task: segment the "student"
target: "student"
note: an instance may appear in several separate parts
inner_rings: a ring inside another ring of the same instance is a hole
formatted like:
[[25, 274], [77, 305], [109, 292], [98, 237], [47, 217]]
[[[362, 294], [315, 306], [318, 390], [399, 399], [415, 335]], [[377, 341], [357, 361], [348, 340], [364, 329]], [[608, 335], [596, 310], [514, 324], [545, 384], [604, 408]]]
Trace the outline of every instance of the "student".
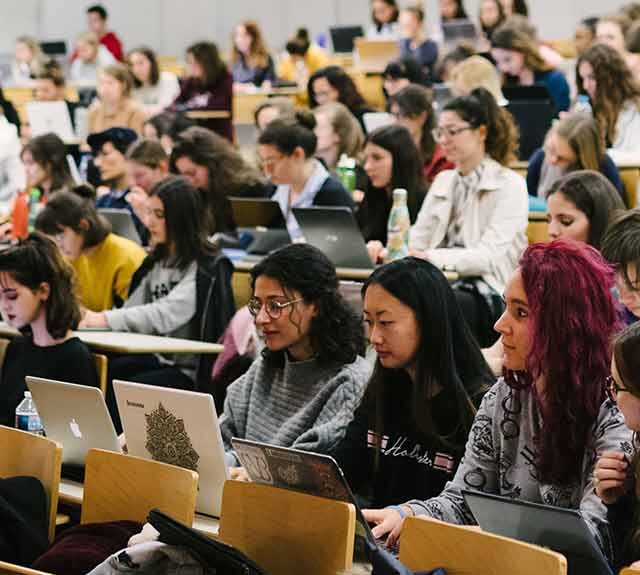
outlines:
[[[107, 327], [114, 330], [210, 341], [216, 341], [222, 334], [235, 309], [231, 284], [232, 264], [209, 243], [203, 217], [204, 211], [200, 194], [185, 178], [171, 175], [153, 188], [149, 202], [146, 222], [150, 232], [153, 249], [133, 277], [128, 298], [122, 308], [98, 313], [87, 311], [81, 324], [87, 327]], [[203, 372], [202, 367], [207, 359], [187, 354], [160, 355], [141, 355], [111, 357], [109, 364], [109, 380], [120, 379], [173, 388], [191, 389], [204, 384], [211, 376], [211, 361]], [[111, 384], [108, 389], [107, 400], [116, 423], [120, 427]]]
[[640, 89], [636, 84], [629, 69], [620, 55], [610, 47], [596, 43], [578, 58], [576, 79], [578, 92], [589, 96], [594, 115], [599, 125], [606, 147], [623, 152], [635, 152], [640, 146]]
[[596, 26], [596, 40], [599, 44], [606, 45], [615, 50], [624, 60], [636, 82], [640, 80], [640, 55], [630, 52], [627, 48], [626, 39], [632, 23], [628, 17], [621, 13], [615, 13], [599, 17]]
[[97, 90], [99, 100], [90, 106], [88, 113], [88, 133], [92, 134], [112, 128], [128, 128], [140, 135], [147, 115], [143, 109], [131, 96], [133, 81], [130, 73], [122, 64], [105, 67], [99, 72]]
[[66, 84], [64, 74], [60, 67], [56, 63], [52, 61], [44, 67], [40, 74], [36, 77], [34, 91], [36, 100], [43, 102], [64, 101], [66, 105], [73, 128], [75, 129], [75, 113], [78, 106], [78, 102], [73, 102], [66, 99]]
[[618, 191], [620, 197], [624, 198], [624, 188], [616, 165], [605, 151], [602, 138], [594, 118], [584, 114], [574, 113], [560, 120], [552, 126], [545, 140], [544, 148], [537, 149], [529, 160], [527, 172], [527, 185], [530, 196], [545, 197], [549, 189], [558, 178], [571, 171], [580, 170], [600, 171]]
[[637, 513], [638, 501], [636, 476], [638, 467], [637, 440], [636, 436], [640, 430], [640, 387], [637, 382], [640, 371], [640, 323], [635, 323], [627, 328], [614, 339], [611, 363], [611, 375], [608, 381], [608, 389], [611, 399], [615, 401], [623, 415], [626, 426], [634, 432], [634, 442], [621, 450], [606, 452], [599, 458], [594, 471], [594, 481], [596, 493], [607, 507], [607, 516], [616, 537], [616, 567], [621, 568], [630, 564], [631, 570], [640, 568], [638, 544], [638, 522]]
[[91, 32], [96, 36], [102, 46], [109, 50], [109, 51], [117, 61], [124, 61], [122, 45], [121, 42], [115, 33], [111, 31], [107, 31], [107, 26], [108, 14], [106, 10], [102, 5], [97, 4], [91, 6], [86, 10], [88, 27]]
[[481, 0], [479, 8], [479, 13], [478, 18], [484, 38], [490, 43], [494, 32], [498, 28], [504, 23], [506, 19], [502, 5], [500, 0]]
[[47, 62], [47, 58], [42, 52], [38, 41], [34, 38], [27, 36], [21, 36], [16, 39], [14, 53], [14, 60], [12, 63], [12, 77], [13, 83], [20, 85], [28, 84], [43, 71]]
[[269, 197], [272, 192], [272, 187], [265, 183], [259, 173], [243, 159], [241, 155], [225, 139], [205, 128], [193, 127], [181, 133], [174, 145], [170, 158], [171, 171], [182, 175], [199, 190], [203, 197], [204, 205], [208, 215], [207, 229], [209, 234], [235, 234], [236, 228], [228, 198], [234, 196], [262, 198]]
[[398, 35], [398, 29], [399, 9], [396, 0], [370, 0], [372, 24], [368, 28], [366, 32], [366, 37], [370, 39], [395, 39]]
[[314, 156], [317, 146], [317, 138], [314, 132], [315, 120], [311, 112], [299, 111], [293, 117], [279, 118], [270, 123], [260, 135], [258, 141], [258, 154], [265, 173], [277, 188], [272, 197], [279, 203], [286, 220], [288, 232], [292, 240], [301, 237], [301, 231], [290, 208], [297, 207], [307, 207], [312, 205], [325, 206], [341, 206], [354, 207], [353, 200], [339, 181], [330, 176], [326, 168]]
[[616, 190], [602, 174], [589, 170], [578, 170], [570, 173], [557, 180], [547, 192], [548, 233], [552, 240], [562, 237], [587, 243], [595, 248], [600, 249], [603, 237], [610, 222], [617, 213], [625, 210], [625, 206]]
[[358, 91], [352, 78], [339, 66], [329, 66], [315, 72], [309, 79], [307, 86], [309, 104], [311, 108], [333, 101], [338, 101], [345, 105], [358, 120], [365, 132], [366, 130], [363, 120], [363, 114], [374, 111], [367, 106], [363, 97]]
[[387, 100], [394, 95], [411, 84], [423, 85], [427, 84], [426, 78], [418, 62], [413, 57], [404, 57], [388, 63], [382, 74], [383, 86], [383, 92]]
[[504, 12], [506, 18], [510, 18], [514, 15], [520, 15], [524, 17], [529, 17], [528, 8], [526, 0], [500, 0], [503, 8]]
[[108, 310], [114, 307], [121, 307], [126, 299], [133, 274], [138, 269], [145, 257], [145, 251], [131, 240], [112, 234], [109, 222], [101, 216], [94, 206], [94, 191], [86, 186], [78, 186], [71, 192], [59, 192], [52, 197], [37, 217], [34, 227], [54, 239], [62, 253], [73, 266], [79, 298], [83, 307], [96, 312]]
[[[557, 240], [548, 244], [529, 245], [505, 289], [506, 310], [496, 324], [504, 349], [504, 374], [484, 397], [471, 429], [463, 459], [453, 479], [439, 496], [424, 501], [413, 500], [392, 509], [364, 511], [366, 519], [377, 524], [373, 531], [376, 538], [390, 533], [387, 543], [396, 544], [405, 515], [422, 515], [457, 524], [474, 524], [475, 520], [460, 493], [461, 489], [474, 489], [523, 501], [579, 510], [605, 556], [613, 558], [611, 534], [604, 507], [594, 492], [593, 473], [596, 458], [608, 451], [620, 449], [631, 441], [631, 434], [615, 404], [606, 397], [605, 383], [609, 373], [610, 339], [618, 324], [610, 289], [612, 274], [604, 261], [594, 249], [579, 243]], [[572, 358], [571, 369], [567, 369], [567, 356]]]
[[162, 145], [157, 141], [142, 139], [132, 143], [126, 153], [127, 171], [131, 187], [127, 200], [140, 220], [144, 220], [148, 197], [153, 187], [169, 174], [169, 159]]
[[75, 48], [75, 52], [76, 56], [71, 65], [69, 71], [69, 79], [74, 82], [80, 84], [94, 86], [97, 84], [99, 70], [108, 66], [116, 65], [117, 60], [106, 47], [100, 44], [95, 34], [89, 32], [81, 35], [76, 39]]
[[546, 87], [553, 102], [557, 113], [568, 110], [570, 106], [570, 88], [564, 75], [561, 71], [550, 68], [540, 54], [537, 43], [533, 38], [517, 27], [507, 22], [496, 30], [492, 36], [491, 47], [491, 54], [499, 70], [507, 76], [506, 83], [514, 83], [521, 86], [542, 85]]
[[72, 270], [64, 261], [54, 243], [40, 234], [31, 234], [21, 243], [0, 252], [0, 298], [3, 315], [10, 325], [23, 331], [23, 336], [12, 339], [7, 349], [2, 367], [2, 381], [0, 396], [0, 424], [13, 427], [15, 423], [15, 409], [22, 400], [27, 389], [25, 379], [26, 375], [48, 378], [90, 386], [97, 385], [95, 368], [88, 348], [76, 337], [72, 336], [72, 330], [76, 328], [80, 319], [80, 311], [73, 292]]
[[597, 29], [596, 28], [598, 22], [598, 18], [592, 17], [583, 19], [579, 22], [574, 33], [574, 44], [577, 56], [580, 56], [596, 42]]
[[254, 111], [254, 125], [259, 132], [263, 131], [270, 122], [280, 116], [289, 115], [294, 114], [295, 108], [291, 100], [285, 97], [268, 97], [257, 105]]
[[195, 127], [197, 125], [195, 121], [186, 117], [184, 113], [179, 113], [167, 111], [147, 119], [143, 127], [143, 138], [160, 142], [167, 155], [170, 155], [175, 141], [177, 140], [179, 134], [191, 127]]
[[620, 213], [611, 221], [602, 241], [601, 250], [605, 259], [616, 268], [616, 294], [620, 302], [624, 306], [621, 312], [621, 317], [625, 324], [635, 323], [640, 317], [640, 209], [636, 208]]
[[180, 88], [177, 77], [173, 73], [166, 71], [160, 71], [156, 56], [152, 49], [145, 46], [141, 46], [130, 51], [127, 57], [127, 62], [133, 81], [132, 98], [142, 106], [146, 116], [150, 117], [161, 112], [172, 104], [180, 92]]
[[231, 65], [234, 82], [241, 84], [250, 84], [259, 87], [265, 84], [271, 84], [275, 79], [274, 63], [266, 47], [261, 30], [256, 22], [251, 20], [247, 20], [236, 25], [232, 39]]
[[138, 217], [128, 199], [130, 191], [125, 154], [127, 149], [137, 138], [136, 133], [127, 128], [110, 128], [102, 132], [91, 134], [88, 139], [88, 144], [91, 148], [94, 159], [94, 164], [98, 168], [103, 186], [99, 187], [96, 202], [96, 208], [112, 208], [129, 210], [132, 214], [135, 226], [144, 244], [147, 243], [148, 233], [143, 223]]
[[321, 160], [329, 171], [334, 175], [338, 162], [343, 154], [358, 161], [361, 159], [364, 142], [364, 136], [359, 123], [346, 106], [338, 102], [332, 102], [316, 107], [313, 111], [316, 124], [314, 131], [317, 141], [315, 156]]
[[217, 111], [230, 113], [228, 118], [214, 119], [203, 121], [202, 125], [224, 137], [231, 142], [233, 141], [232, 110], [232, 101], [233, 79], [226, 66], [220, 57], [217, 46], [212, 42], [198, 42], [187, 48], [187, 74], [181, 81], [181, 90], [173, 106], [174, 111], [182, 112], [197, 111]]
[[52, 133], [47, 133], [32, 139], [23, 148], [21, 158], [25, 169], [27, 185], [24, 191], [16, 196], [12, 211], [11, 234], [13, 238], [24, 238], [28, 235], [29, 202], [35, 200], [44, 205], [51, 195], [59, 191], [71, 189], [73, 183], [69, 167], [66, 157], [66, 147], [62, 140], [56, 135]]
[[19, 136], [16, 127], [8, 121], [0, 107], [0, 221], [5, 222], [11, 214], [17, 194], [22, 190], [24, 190], [26, 181], [24, 165], [21, 161], [21, 145]]
[[525, 233], [528, 221], [528, 198], [524, 179], [507, 167], [512, 161], [517, 144], [517, 131], [508, 112], [498, 106], [490, 93], [479, 87], [470, 96], [457, 98], [447, 104], [439, 116], [436, 139], [443, 149], [448, 160], [455, 164], [455, 169], [441, 172], [434, 181], [410, 234], [410, 247], [416, 255], [427, 259], [442, 269], [457, 272], [461, 278], [456, 290], [466, 318], [482, 345], [491, 344], [494, 336], [491, 326], [501, 311], [500, 295], [526, 244]]
[[310, 41], [308, 30], [305, 28], [299, 28], [293, 38], [287, 41], [286, 46], [286, 52], [280, 59], [277, 71], [277, 76], [282, 80], [289, 82], [294, 82], [302, 89], [306, 88], [309, 76], [315, 73], [316, 71], [329, 65], [330, 61], [328, 54], [324, 49]]
[[397, 124], [403, 126], [408, 129], [416, 146], [420, 153], [423, 167], [422, 171], [424, 180], [430, 185], [439, 172], [447, 169], [451, 169], [455, 166], [447, 160], [442, 149], [434, 140], [433, 133], [435, 126], [435, 114], [427, 90], [421, 86], [411, 84], [389, 98], [389, 109]]
[[415, 222], [425, 196], [426, 190], [422, 176], [422, 164], [420, 155], [407, 129], [397, 124], [379, 128], [367, 136], [364, 151], [364, 168], [368, 178], [362, 202], [356, 213], [356, 218], [375, 263], [376, 254], [382, 250], [387, 241], [387, 230], [390, 211], [393, 204], [393, 190], [397, 188], [407, 189], [407, 204], [411, 221]]
[[460, 42], [457, 46], [445, 55], [440, 63], [438, 73], [441, 82], [446, 84], [450, 82], [453, 69], [460, 63], [476, 54], [476, 49], [471, 43]]
[[363, 400], [348, 427], [345, 437], [332, 454], [344, 472], [352, 489], [359, 491], [369, 482], [373, 483], [372, 507], [380, 507], [411, 499], [425, 499], [438, 495], [453, 476], [458, 465], [480, 400], [494, 380], [477, 344], [470, 333], [446, 278], [434, 265], [416, 258], [403, 258], [376, 270], [363, 285], [364, 316], [370, 342], [377, 352], [377, 360]]
[[506, 106], [508, 103], [502, 91], [502, 83], [500, 75], [496, 68], [487, 58], [477, 55], [473, 55], [463, 60], [454, 66], [450, 73], [449, 81], [453, 93], [457, 96], [468, 96], [475, 88], [484, 88], [493, 96], [499, 106]]
[[466, 11], [464, 7], [463, 0], [440, 0], [440, 13], [441, 21], [445, 22], [453, 20], [468, 19]]
[[430, 83], [435, 79], [435, 67], [438, 57], [438, 48], [437, 44], [426, 36], [424, 29], [424, 11], [419, 5], [403, 8], [399, 17], [399, 24], [401, 33], [400, 46], [401, 56], [414, 58], [420, 65], [426, 79]]
[[232, 478], [245, 478], [246, 472], [239, 465], [230, 443], [231, 437], [246, 438], [303, 450], [324, 453], [330, 452], [341, 440], [364, 391], [371, 369], [364, 357], [364, 341], [361, 321], [339, 292], [335, 269], [327, 257], [316, 248], [306, 244], [294, 244], [270, 253], [251, 270], [252, 294], [248, 307], [255, 320], [256, 327], [264, 336], [265, 348], [246, 373], [228, 387], [220, 427]]

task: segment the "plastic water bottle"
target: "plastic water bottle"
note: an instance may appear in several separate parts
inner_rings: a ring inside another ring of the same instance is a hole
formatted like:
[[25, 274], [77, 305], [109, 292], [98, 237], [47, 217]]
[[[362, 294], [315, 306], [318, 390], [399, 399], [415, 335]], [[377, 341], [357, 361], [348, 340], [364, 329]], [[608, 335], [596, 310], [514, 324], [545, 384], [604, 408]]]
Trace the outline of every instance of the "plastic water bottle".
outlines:
[[391, 261], [408, 256], [409, 250], [408, 246], [410, 226], [411, 226], [409, 213], [407, 205], [407, 190], [399, 188], [393, 191], [393, 205], [391, 209], [388, 222], [387, 243], [387, 259]]
[[348, 157], [344, 152], [340, 157], [339, 161], [336, 167], [336, 174], [339, 180], [347, 191], [352, 194], [356, 185], [356, 159]]
[[24, 398], [16, 409], [15, 416], [15, 427], [18, 429], [40, 435], [44, 435], [44, 432], [42, 424], [34, 403], [31, 397], [30, 391], [24, 391]]
[[36, 219], [43, 206], [40, 204], [41, 192], [38, 188], [32, 188], [29, 194], [29, 198], [28, 231], [31, 232], [34, 230], [35, 222]]
[[579, 94], [577, 97], [576, 102], [573, 109], [574, 113], [587, 115], [591, 117], [593, 116], [593, 112], [592, 107], [590, 103], [589, 96], [585, 94]]

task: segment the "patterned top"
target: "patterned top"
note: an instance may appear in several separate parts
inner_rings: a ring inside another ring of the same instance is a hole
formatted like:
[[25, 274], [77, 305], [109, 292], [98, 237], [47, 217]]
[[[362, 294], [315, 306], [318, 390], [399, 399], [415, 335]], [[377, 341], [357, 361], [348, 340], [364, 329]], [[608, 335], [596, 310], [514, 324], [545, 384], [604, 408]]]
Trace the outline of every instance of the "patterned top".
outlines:
[[476, 192], [480, 183], [485, 165], [484, 161], [468, 174], [464, 176], [459, 172], [454, 184], [453, 203], [450, 226], [447, 233], [446, 246], [450, 248], [457, 247], [466, 248], [462, 231], [464, 224], [464, 207], [472, 193]]
[[614, 555], [606, 508], [594, 491], [593, 472], [596, 461], [605, 451], [621, 451], [632, 455], [632, 432], [626, 427], [621, 413], [615, 404], [607, 399], [602, 405], [595, 424], [593, 435], [585, 449], [582, 479], [579, 484], [560, 486], [541, 483], [536, 475], [536, 437], [540, 432], [540, 416], [532, 390], [514, 390], [501, 378], [484, 397], [469, 435], [463, 459], [452, 481], [448, 483], [441, 495], [426, 501], [413, 500], [408, 503], [416, 515], [426, 515], [456, 524], [475, 524], [474, 519], [461, 494], [461, 489], [472, 489], [526, 501], [580, 510], [602, 550], [610, 559]]

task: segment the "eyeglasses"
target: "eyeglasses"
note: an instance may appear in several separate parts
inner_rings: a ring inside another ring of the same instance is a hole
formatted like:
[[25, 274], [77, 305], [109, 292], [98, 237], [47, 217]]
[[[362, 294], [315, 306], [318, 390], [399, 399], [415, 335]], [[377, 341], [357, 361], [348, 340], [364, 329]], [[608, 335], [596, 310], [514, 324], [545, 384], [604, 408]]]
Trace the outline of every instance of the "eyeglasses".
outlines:
[[458, 135], [464, 131], [474, 129], [471, 125], [464, 126], [455, 128], [437, 128], [432, 130], [432, 135], [435, 140], [441, 140], [445, 138], [452, 138]]
[[247, 306], [250, 313], [254, 318], [257, 317], [264, 305], [267, 315], [272, 319], [276, 320], [282, 315], [282, 310], [298, 302], [303, 301], [304, 298], [299, 298], [292, 300], [282, 302], [274, 299], [267, 299], [264, 303], [260, 300], [256, 298], [251, 298], [248, 303]]
[[275, 157], [271, 157], [260, 159], [260, 164], [263, 168], [266, 167], [271, 167], [282, 160], [286, 156], [277, 156]]
[[618, 385], [613, 376], [609, 375], [605, 381], [606, 388], [610, 398], [615, 402], [619, 393], [625, 392], [629, 392], [629, 390]]

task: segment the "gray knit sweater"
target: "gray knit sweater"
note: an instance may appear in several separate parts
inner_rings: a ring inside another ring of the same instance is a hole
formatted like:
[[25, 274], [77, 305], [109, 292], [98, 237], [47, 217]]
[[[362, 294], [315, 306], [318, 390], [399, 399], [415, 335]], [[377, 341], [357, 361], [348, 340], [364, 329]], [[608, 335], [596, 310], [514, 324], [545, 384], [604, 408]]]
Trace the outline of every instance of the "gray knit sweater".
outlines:
[[538, 408], [532, 390], [513, 390], [501, 378], [484, 397], [469, 435], [463, 460], [452, 481], [448, 483], [440, 496], [424, 501], [414, 500], [409, 503], [415, 515], [428, 515], [447, 522], [462, 524], [474, 524], [474, 518], [459, 492], [463, 489], [472, 489], [532, 502], [579, 510], [583, 516], [604, 552], [609, 558], [613, 557], [612, 541], [607, 520], [607, 510], [594, 491], [593, 472], [596, 461], [606, 451], [621, 451], [632, 455], [632, 432], [626, 427], [621, 413], [613, 402], [606, 400], [602, 405], [584, 454], [582, 480], [572, 485], [560, 486], [540, 482], [536, 476], [536, 435], [542, 432]]
[[221, 432], [225, 447], [227, 464], [231, 466], [240, 465], [231, 447], [230, 438], [235, 437], [264, 442], [309, 451], [324, 453], [332, 450], [342, 438], [357, 406], [360, 402], [370, 375], [370, 367], [363, 357], [358, 357], [353, 363], [344, 365], [321, 365], [314, 359], [298, 362], [285, 361], [284, 369], [269, 368], [262, 357], [258, 357], [245, 374], [229, 386], [220, 423]]

